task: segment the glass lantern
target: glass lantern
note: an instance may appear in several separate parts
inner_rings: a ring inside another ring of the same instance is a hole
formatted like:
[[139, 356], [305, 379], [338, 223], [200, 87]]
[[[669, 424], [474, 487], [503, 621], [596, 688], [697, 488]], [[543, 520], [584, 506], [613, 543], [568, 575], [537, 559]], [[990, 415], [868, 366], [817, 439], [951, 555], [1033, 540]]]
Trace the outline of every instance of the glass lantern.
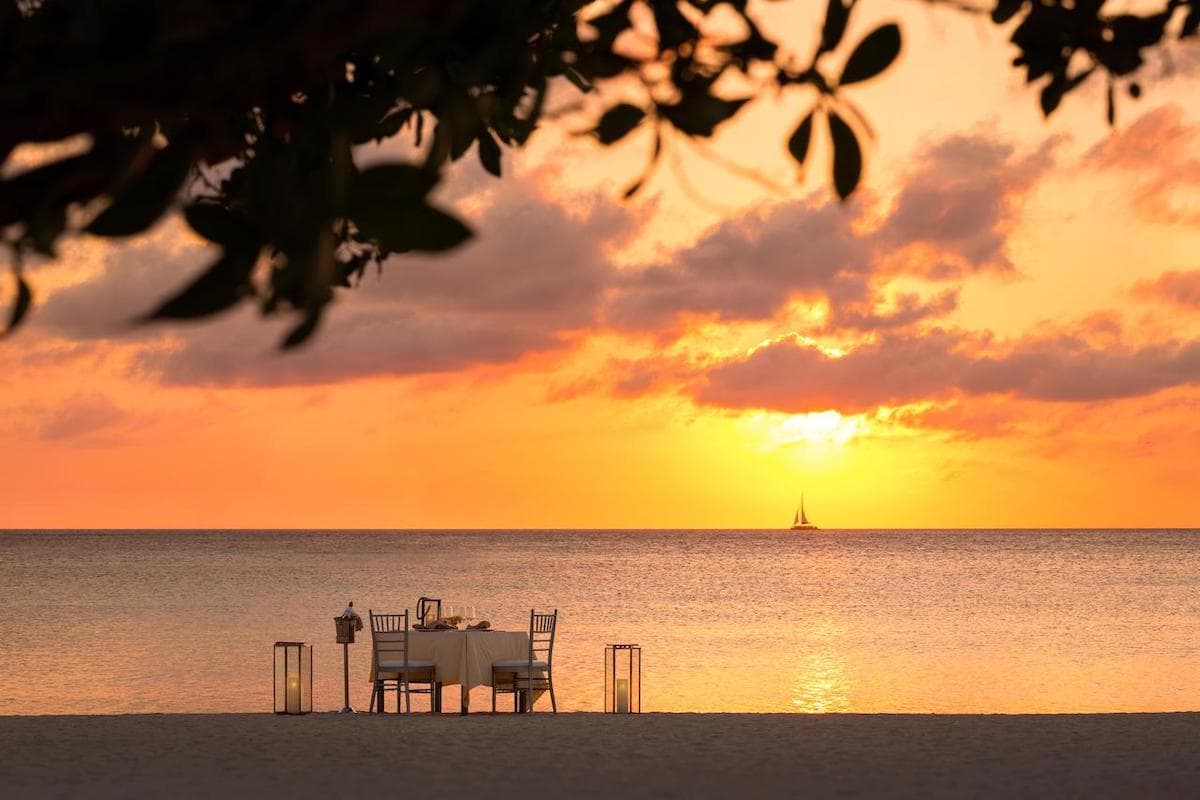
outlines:
[[274, 646], [274, 711], [278, 714], [306, 714], [312, 712], [312, 644], [300, 642], [276, 642]]
[[605, 713], [641, 713], [641, 647], [636, 644], [608, 644], [605, 649], [605, 692], [604, 709]]

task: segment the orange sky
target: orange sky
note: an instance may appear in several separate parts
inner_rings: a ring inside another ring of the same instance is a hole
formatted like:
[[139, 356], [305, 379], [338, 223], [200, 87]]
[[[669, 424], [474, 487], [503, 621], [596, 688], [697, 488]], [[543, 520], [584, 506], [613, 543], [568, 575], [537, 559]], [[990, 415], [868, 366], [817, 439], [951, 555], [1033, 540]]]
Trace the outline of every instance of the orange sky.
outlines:
[[[1146, 96], [1122, 104], [1116, 132], [1106, 130], [1100, 87], [1076, 93], [1049, 123], [1039, 117], [1036, 92], [1023, 86], [1000, 34], [988, 25], [910, 3], [867, 5], [850, 42], [888, 15], [901, 15], [907, 44], [896, 67], [852, 95], [880, 131], [863, 189], [845, 209], [829, 196], [823, 139], [802, 183], [783, 149], [787, 133], [806, 108], [803, 96], [761, 101], [724, 130], [712, 148], [769, 177], [769, 184], [744, 180], [678, 144], [679, 169], [664, 168], [639, 199], [623, 205], [619, 192], [642, 168], [648, 143], [636, 136], [608, 151], [571, 134], [569, 122], [538, 134], [526, 152], [505, 155], [506, 179], [496, 182], [465, 161], [442, 191], [477, 227], [478, 239], [446, 259], [395, 260], [382, 276], [341, 297], [315, 345], [296, 355], [274, 352], [281, 328], [247, 310], [203, 325], [133, 329], [127, 322], [198, 269], [208, 254], [174, 219], [120, 247], [84, 237], [63, 243], [60, 260], [30, 270], [39, 298], [31, 324], [0, 347], [0, 527], [778, 527], [788, 523], [802, 489], [812, 517], [825, 527], [1072, 526], [1186, 526], [1200, 524], [1200, 156], [1200, 115], [1191, 108], [1200, 80], [1197, 48], [1174, 53], [1174, 74], [1151, 62]], [[807, 32], [812, 22], [774, 17], [767, 21]]]

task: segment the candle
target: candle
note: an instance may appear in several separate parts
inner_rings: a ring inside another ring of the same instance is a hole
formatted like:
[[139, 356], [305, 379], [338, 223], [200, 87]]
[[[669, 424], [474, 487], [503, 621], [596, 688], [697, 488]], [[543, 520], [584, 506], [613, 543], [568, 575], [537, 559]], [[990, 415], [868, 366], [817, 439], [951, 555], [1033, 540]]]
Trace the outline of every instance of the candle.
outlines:
[[300, 711], [300, 681], [298, 676], [291, 676], [289, 679], [287, 689], [286, 708], [289, 713], [295, 713]]
[[629, 713], [629, 680], [626, 678], [618, 678], [616, 681], [616, 713]]

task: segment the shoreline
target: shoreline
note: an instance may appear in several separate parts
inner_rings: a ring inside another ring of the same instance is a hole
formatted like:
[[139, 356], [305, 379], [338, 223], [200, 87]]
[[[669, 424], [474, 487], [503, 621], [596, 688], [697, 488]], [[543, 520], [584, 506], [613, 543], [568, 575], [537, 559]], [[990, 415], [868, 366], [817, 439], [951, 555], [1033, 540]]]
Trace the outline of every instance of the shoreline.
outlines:
[[639, 716], [615, 716], [584, 712], [522, 715], [344, 715], [321, 712], [301, 717], [277, 717], [271, 713], [11, 716], [0, 717], [0, 789], [6, 797], [120, 796], [233, 797], [279, 793], [310, 797], [412, 794], [424, 797], [692, 797], [701, 796], [1010, 797], [1015, 796], [1162, 797], [1188, 795], [1200, 786], [1200, 712], [1085, 714], [724, 714], [652, 713]]

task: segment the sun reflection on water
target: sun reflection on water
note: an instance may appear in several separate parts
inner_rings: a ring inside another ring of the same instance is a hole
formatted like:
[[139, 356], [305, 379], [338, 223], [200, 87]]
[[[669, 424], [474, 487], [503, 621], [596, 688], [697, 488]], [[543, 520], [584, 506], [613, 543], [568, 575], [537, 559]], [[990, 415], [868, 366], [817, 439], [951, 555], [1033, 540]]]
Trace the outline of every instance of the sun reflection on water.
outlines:
[[825, 713], [849, 711], [851, 707], [849, 696], [850, 685], [846, 674], [844, 660], [836, 651], [830, 650], [812, 651], [798, 659], [794, 669], [791, 703], [795, 710], [806, 713]]
[[[794, 710], [805, 713], [823, 713], [851, 711], [851, 680], [847, 668], [847, 626], [841, 619], [823, 614], [809, 620], [805, 628], [803, 638], [791, 663], [792, 686], [790, 693], [790, 703]], [[827, 572], [837, 571], [831, 565]]]

